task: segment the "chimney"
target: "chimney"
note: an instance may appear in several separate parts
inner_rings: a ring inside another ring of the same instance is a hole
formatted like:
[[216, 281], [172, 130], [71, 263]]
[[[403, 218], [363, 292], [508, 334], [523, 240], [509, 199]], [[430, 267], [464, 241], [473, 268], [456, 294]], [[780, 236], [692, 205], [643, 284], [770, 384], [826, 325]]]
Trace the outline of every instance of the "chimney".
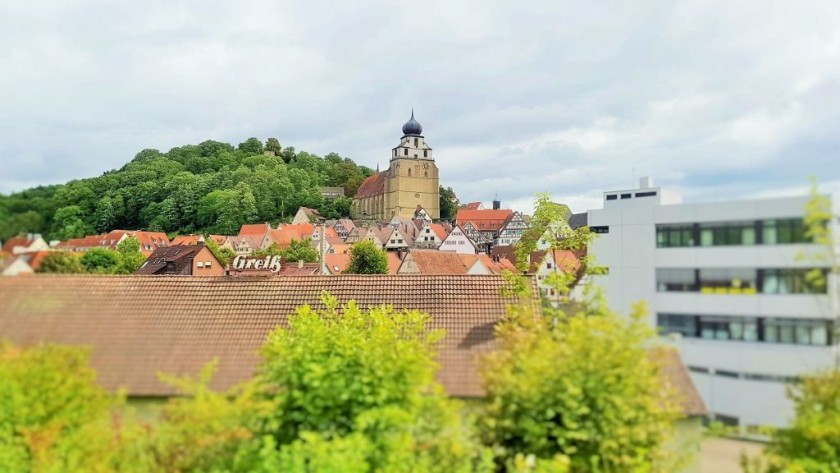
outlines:
[[492, 205], [493, 203], [493, 210], [498, 210], [500, 209], [501, 203], [498, 199], [494, 199]]
[[648, 189], [653, 187], [653, 181], [652, 177], [648, 176], [640, 177], [639, 186], [642, 189]]

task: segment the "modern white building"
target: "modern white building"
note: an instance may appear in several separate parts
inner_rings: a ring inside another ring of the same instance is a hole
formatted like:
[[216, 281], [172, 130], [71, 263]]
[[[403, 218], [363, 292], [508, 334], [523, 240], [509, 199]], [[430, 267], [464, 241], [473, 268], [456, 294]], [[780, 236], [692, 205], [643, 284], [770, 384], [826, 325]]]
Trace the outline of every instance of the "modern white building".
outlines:
[[[756, 426], [784, 426], [793, 416], [792, 404], [785, 395], [786, 384], [803, 375], [835, 366], [838, 356], [836, 329], [838, 313], [836, 282], [827, 267], [831, 262], [814, 257], [828, 250], [808, 240], [802, 219], [809, 196], [707, 203], [683, 204], [679, 196], [653, 186], [649, 178], [643, 178], [639, 188], [604, 193], [603, 209], [588, 211], [588, 224], [599, 236], [590, 248], [598, 264], [608, 268], [608, 274], [592, 278], [604, 287], [612, 309], [626, 314], [635, 301], [648, 301], [651, 324], [677, 346], [712, 416], [728, 424], [739, 426], [744, 433], [753, 432]], [[808, 282], [806, 272], [820, 266], [827, 276], [824, 284]], [[829, 224], [836, 228], [836, 218]]]

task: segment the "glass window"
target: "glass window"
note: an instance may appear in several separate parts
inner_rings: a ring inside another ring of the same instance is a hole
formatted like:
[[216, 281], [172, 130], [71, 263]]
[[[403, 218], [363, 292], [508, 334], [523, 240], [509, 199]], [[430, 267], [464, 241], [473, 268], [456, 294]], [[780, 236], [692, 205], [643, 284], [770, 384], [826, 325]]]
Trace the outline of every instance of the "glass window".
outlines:
[[666, 335], [670, 333], [679, 333], [686, 337], [696, 337], [696, 317], [691, 315], [671, 314], [657, 314], [657, 324], [662, 335]]
[[656, 270], [657, 284], [658, 291], [696, 291], [695, 271], [693, 269], [673, 268], [660, 268]]

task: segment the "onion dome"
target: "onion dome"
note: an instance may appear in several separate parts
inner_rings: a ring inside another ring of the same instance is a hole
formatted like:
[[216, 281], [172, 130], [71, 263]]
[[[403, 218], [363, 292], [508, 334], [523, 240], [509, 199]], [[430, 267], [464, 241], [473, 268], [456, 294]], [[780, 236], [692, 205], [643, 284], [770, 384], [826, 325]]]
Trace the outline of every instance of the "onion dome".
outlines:
[[422, 135], [422, 126], [415, 120], [414, 115], [413, 108], [410, 120], [403, 125], [402, 130], [405, 135]]

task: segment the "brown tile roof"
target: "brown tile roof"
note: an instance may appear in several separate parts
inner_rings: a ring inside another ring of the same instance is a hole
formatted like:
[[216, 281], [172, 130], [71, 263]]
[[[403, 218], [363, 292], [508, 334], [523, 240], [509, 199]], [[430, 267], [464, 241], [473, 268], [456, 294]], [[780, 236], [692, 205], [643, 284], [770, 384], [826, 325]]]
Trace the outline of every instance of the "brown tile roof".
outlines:
[[209, 235], [209, 238], [213, 240], [216, 243], [220, 245], [224, 245], [228, 241], [230, 237], [229, 236], [221, 235]]
[[457, 396], [481, 396], [482, 392], [475, 357], [493, 348], [493, 327], [503, 317], [508, 300], [499, 295], [505, 283], [501, 276], [362, 276], [248, 277], [113, 276], [38, 275], [26, 278], [0, 278], [0, 333], [12, 342], [24, 345], [46, 342], [91, 346], [91, 362], [103, 387], [113, 390], [124, 386], [132, 396], [166, 396], [176, 394], [174, 389], [158, 380], [156, 372], [164, 372], [179, 375], [195, 375], [208, 362], [218, 357], [220, 366], [210, 386], [222, 390], [249, 377], [259, 362], [257, 352], [272, 328], [285, 323], [296, 307], [306, 304], [319, 308], [321, 291], [325, 289], [344, 302], [354, 298], [362, 308], [390, 304], [399, 309], [417, 309], [431, 314], [430, 329], [446, 329], [446, 335], [439, 348], [441, 368], [438, 377], [450, 394]]
[[471, 210], [477, 210], [481, 207], [482, 203], [480, 202], [471, 202], [461, 206], [462, 209]]
[[356, 199], [359, 199], [382, 195], [384, 192], [386, 177], [386, 171], [382, 171], [366, 178], [360, 186], [355, 196]]
[[701, 416], [707, 414], [707, 409], [700, 395], [692, 381], [689, 373], [676, 350], [671, 348], [661, 348], [653, 351], [651, 355], [656, 357], [663, 361], [663, 369], [662, 374], [665, 381], [671, 385], [677, 392], [682, 409], [682, 413], [688, 416]]
[[516, 263], [516, 259], [515, 246], [511, 245], [495, 245], [491, 250], [491, 255], [500, 257], [505, 258], [515, 265]]
[[[205, 246], [202, 244], [198, 245], [183, 245], [163, 247], [159, 247], [148, 257], [146, 261], [134, 274], [147, 275], [161, 274], [174, 275], [188, 275], [192, 274], [192, 263], [194, 258]], [[220, 264], [211, 253], [210, 257], [213, 257], [218, 265]]]

